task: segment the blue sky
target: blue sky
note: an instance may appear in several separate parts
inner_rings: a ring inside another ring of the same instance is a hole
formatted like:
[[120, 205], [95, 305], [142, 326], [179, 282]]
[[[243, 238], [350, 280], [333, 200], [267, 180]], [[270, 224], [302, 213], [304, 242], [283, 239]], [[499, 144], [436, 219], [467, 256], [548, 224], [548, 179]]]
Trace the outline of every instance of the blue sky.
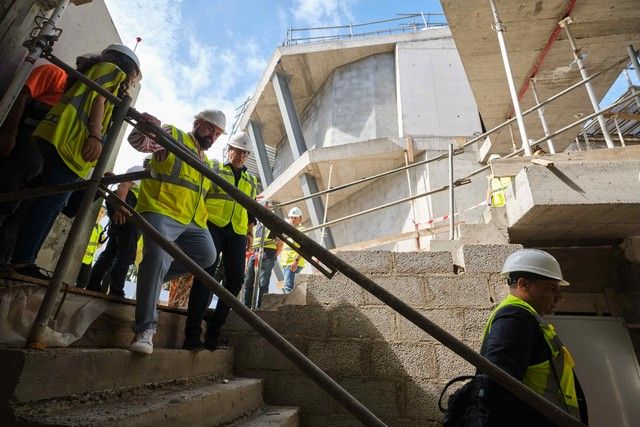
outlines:
[[[141, 93], [136, 103], [137, 110], [153, 112], [162, 122], [171, 123], [186, 130], [190, 129], [193, 115], [203, 108], [221, 108], [227, 115], [229, 130], [233, 121], [234, 109], [253, 92], [274, 50], [283, 43], [288, 27], [303, 28], [365, 22], [393, 17], [398, 13], [443, 13], [439, 1], [411, 1], [407, 0], [385, 1], [357, 0], [219, 0], [105, 0], [123, 42], [133, 48], [137, 35], [143, 39], [136, 50], [141, 60], [143, 76]], [[143, 156], [124, 143], [116, 164], [116, 172], [121, 172], [134, 164], [141, 163]], [[220, 156], [225, 136], [209, 152], [215, 157]]]

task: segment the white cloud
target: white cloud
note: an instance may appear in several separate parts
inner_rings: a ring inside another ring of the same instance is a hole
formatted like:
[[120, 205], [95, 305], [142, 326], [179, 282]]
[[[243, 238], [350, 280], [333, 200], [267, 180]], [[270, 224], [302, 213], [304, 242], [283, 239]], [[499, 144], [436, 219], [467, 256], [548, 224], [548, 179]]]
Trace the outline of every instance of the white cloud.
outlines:
[[[293, 7], [291, 11], [295, 21], [295, 26], [308, 28], [347, 25], [353, 22], [354, 18], [352, 12], [352, 7], [359, 0], [295, 0]], [[335, 29], [329, 30], [318, 30], [302, 32], [298, 31], [293, 34], [294, 38], [314, 37], [335, 35], [344, 33], [345, 30]]]
[[[230, 131], [236, 113], [233, 109], [245, 99], [249, 90], [244, 87], [253, 88], [259, 75], [263, 71], [266, 61], [260, 53], [255, 40], [238, 40], [235, 46], [222, 47], [206, 44], [197, 37], [198, 32], [191, 28], [184, 30], [180, 10], [183, 2], [179, 0], [130, 0], [126, 2], [115, 0], [105, 0], [123, 42], [131, 47], [135, 46], [135, 37], [143, 38], [136, 51], [140, 57], [142, 74], [141, 91], [134, 107], [140, 111], [152, 113], [164, 123], [170, 123], [186, 130], [190, 129], [196, 112], [205, 108], [221, 108], [227, 116], [227, 131]], [[122, 172], [132, 165], [141, 163], [143, 155], [134, 150], [124, 140], [116, 164], [116, 172]], [[210, 156], [219, 158], [227, 137], [223, 136], [209, 151]]]

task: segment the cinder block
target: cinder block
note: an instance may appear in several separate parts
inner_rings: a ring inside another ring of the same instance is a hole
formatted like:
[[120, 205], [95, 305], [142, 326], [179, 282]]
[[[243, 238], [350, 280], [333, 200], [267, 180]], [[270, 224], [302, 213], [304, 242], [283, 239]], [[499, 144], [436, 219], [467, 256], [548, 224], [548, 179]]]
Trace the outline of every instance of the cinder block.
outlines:
[[342, 252], [337, 252], [336, 255], [346, 262], [348, 263], [361, 272], [366, 274], [371, 273], [390, 274], [393, 269], [393, 253], [386, 251], [346, 251]]
[[[264, 339], [260, 337], [251, 335], [253, 336], [235, 336], [230, 338], [229, 344], [235, 349], [235, 359], [234, 364], [236, 368], [247, 369], [296, 370], [294, 365], [273, 346]], [[304, 345], [301, 341], [289, 340], [298, 349], [305, 353]]]
[[447, 381], [457, 376], [468, 375], [473, 375], [475, 372], [475, 367], [446, 347], [442, 345], [436, 345], [435, 350], [437, 359], [438, 373], [438, 378], [444, 381]]
[[396, 314], [392, 309], [384, 307], [364, 307], [342, 306], [330, 310], [330, 319], [331, 335], [335, 337], [365, 338], [377, 340], [393, 340], [397, 338], [396, 321]]
[[446, 251], [432, 252], [423, 251], [421, 252], [395, 252], [394, 255], [395, 260], [394, 265], [394, 270], [397, 275], [412, 274], [437, 273], [453, 273], [453, 262], [451, 253]]
[[362, 355], [361, 344], [353, 340], [332, 340], [330, 341], [314, 341], [309, 343], [308, 348], [308, 357], [322, 369], [332, 375], [336, 374], [343, 375], [360, 375], [364, 364], [361, 359]]
[[323, 308], [317, 305], [298, 306], [292, 305], [282, 307], [276, 312], [271, 312], [279, 314], [281, 325], [278, 331], [289, 337], [300, 337], [323, 338], [328, 337], [329, 323], [329, 315]]
[[[463, 335], [464, 321], [462, 310], [456, 309], [419, 309], [418, 311], [430, 320], [457, 338], [462, 339]], [[410, 322], [402, 316], [398, 316], [398, 331], [399, 339], [403, 341], [436, 341], [429, 334]]]
[[[400, 406], [402, 391], [400, 382], [384, 379], [344, 378], [338, 382], [364, 405], [379, 417], [392, 416], [396, 416], [400, 415]], [[344, 413], [347, 411], [340, 406], [337, 406], [336, 413]]]
[[410, 417], [428, 421], [437, 421], [441, 422], [442, 418], [442, 414], [439, 410], [437, 403], [441, 392], [446, 384], [444, 381], [422, 380], [411, 380], [406, 382], [407, 396], [407, 406], [406, 415]]
[[502, 301], [509, 293], [509, 287], [505, 278], [499, 277], [499, 273], [489, 274], [489, 287], [491, 295], [492, 300], [492, 307], [494, 307]]
[[458, 255], [466, 272], [482, 272], [495, 273], [500, 272], [506, 258], [515, 251], [522, 248], [522, 245], [514, 244], [506, 245], [462, 245], [458, 251]]
[[359, 305], [364, 305], [364, 291], [360, 286], [341, 274], [338, 274], [331, 279], [318, 275], [309, 278], [307, 284], [307, 304], [336, 305], [342, 304]]
[[464, 244], [508, 244], [509, 242], [506, 227], [503, 229], [499, 229], [492, 224], [469, 224], [463, 223], [458, 226], [459, 236], [460, 241]]
[[487, 309], [485, 310], [464, 310], [464, 338], [466, 342], [481, 341], [486, 322], [492, 310]]
[[[398, 276], [394, 275], [389, 277], [377, 277], [373, 280], [382, 287], [409, 305], [423, 307], [433, 298], [432, 294], [425, 289], [424, 279], [417, 276]], [[364, 291], [365, 303], [368, 305], [384, 305], [383, 302], [368, 292]]]
[[436, 354], [432, 344], [394, 343], [383, 343], [381, 344], [372, 346], [371, 362], [372, 368], [372, 374], [377, 377], [386, 377], [397, 378], [401, 377], [424, 378], [433, 378], [437, 376]]
[[491, 298], [492, 295], [489, 289], [487, 275], [470, 273], [451, 276], [429, 276], [427, 279], [427, 285], [429, 292], [434, 297], [430, 304], [435, 307], [469, 307], [488, 308], [492, 305]]

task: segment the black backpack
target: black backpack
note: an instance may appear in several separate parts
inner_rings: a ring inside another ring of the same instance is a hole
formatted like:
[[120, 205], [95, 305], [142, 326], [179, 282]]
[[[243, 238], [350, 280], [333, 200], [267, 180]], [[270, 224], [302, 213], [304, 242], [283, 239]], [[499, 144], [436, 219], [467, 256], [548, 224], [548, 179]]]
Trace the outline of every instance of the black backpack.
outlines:
[[[441, 393], [438, 403], [440, 411], [444, 413], [443, 427], [480, 427], [489, 425], [488, 411], [485, 405], [484, 398], [485, 393], [482, 384], [484, 383], [482, 375], [455, 377], [447, 383]], [[452, 385], [462, 381], [468, 381], [464, 385], [454, 392], [448, 399], [446, 408], [442, 406], [442, 401], [447, 389]]]

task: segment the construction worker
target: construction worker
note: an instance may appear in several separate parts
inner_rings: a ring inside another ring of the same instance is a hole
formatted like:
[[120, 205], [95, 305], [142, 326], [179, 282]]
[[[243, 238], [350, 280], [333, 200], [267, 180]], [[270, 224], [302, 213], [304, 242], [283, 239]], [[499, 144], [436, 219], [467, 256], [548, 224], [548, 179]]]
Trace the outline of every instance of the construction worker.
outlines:
[[262, 233], [266, 232], [265, 238], [263, 243], [262, 256], [260, 263], [259, 290], [256, 308], [260, 307], [263, 295], [268, 293], [271, 275], [273, 269], [278, 257], [282, 251], [285, 243], [276, 237], [271, 235], [271, 231], [267, 229], [261, 224], [257, 227], [255, 236], [253, 242], [252, 253], [247, 262], [243, 301], [246, 306], [251, 308], [256, 270], [258, 262], [260, 250], [260, 243], [262, 239]]
[[76, 287], [83, 288], [85, 289], [90, 276], [92, 263], [97, 249], [105, 242], [104, 233], [103, 234], [104, 228], [100, 223], [106, 212], [104, 206], [101, 206], [89, 240], [85, 254], [83, 258], [76, 282]]
[[[71, 77], [66, 81], [69, 88], [61, 99], [47, 114], [37, 127], [32, 135], [37, 141], [43, 161], [43, 169], [38, 185], [43, 186], [53, 186], [80, 181], [86, 177], [94, 166], [102, 151], [102, 140], [110, 123], [114, 105], [83, 83]], [[44, 196], [34, 199], [30, 207], [23, 217], [18, 233], [9, 272], [14, 277], [26, 280], [33, 278], [41, 280], [50, 280], [50, 274], [34, 264], [35, 259], [57, 216], [68, 201], [71, 191]], [[132, 50], [121, 44], [109, 45], [98, 57], [87, 61], [86, 70], [82, 70], [86, 76], [114, 95], [125, 96], [141, 76], [138, 58]]]
[[[136, 129], [129, 135], [129, 142], [136, 150], [154, 153], [149, 164], [152, 177], [141, 181], [136, 210], [167, 239], [174, 242], [202, 268], [210, 267], [216, 259], [216, 250], [211, 236], [206, 227], [208, 215], [204, 197], [211, 187], [211, 182], [200, 173]], [[153, 353], [153, 338], [157, 323], [157, 304], [163, 283], [186, 273], [182, 266], [172, 261], [172, 257], [151, 239], [144, 239], [143, 256], [138, 273], [134, 330], [135, 335], [130, 346], [131, 351], [147, 354]], [[195, 116], [192, 131], [187, 133], [171, 125], [163, 126], [164, 131], [191, 151], [204, 162], [208, 161], [205, 153], [225, 130], [226, 118], [221, 110], [203, 110]], [[145, 112], [146, 120], [159, 126], [161, 121]]]
[[[487, 192], [487, 202], [490, 207], [501, 207], [506, 205], [506, 190], [512, 183], [512, 177], [495, 177], [493, 174], [487, 177], [489, 181]], [[501, 159], [501, 156], [497, 154], [492, 154], [488, 160], [490, 164], [493, 160]]]
[[[0, 130], [0, 192], [12, 192], [26, 188], [28, 181], [36, 177], [42, 170], [42, 161], [37, 142], [30, 137], [39, 123], [64, 94], [67, 80], [66, 72], [54, 64], [46, 63], [36, 67], [29, 76], [22, 90], [16, 99]], [[23, 200], [0, 203], [0, 265], [6, 265], [11, 258], [18, 228], [31, 200]], [[76, 57], [76, 67], [82, 70], [87, 60], [97, 55], [88, 54]]]
[[[482, 339], [481, 354], [511, 375], [554, 404], [587, 424], [587, 410], [584, 396], [573, 370], [575, 363], [569, 351], [561, 342], [553, 327], [540, 316], [551, 315], [562, 296], [559, 288], [570, 285], [563, 278], [559, 264], [552, 255], [538, 249], [520, 249], [506, 259], [500, 276], [507, 280], [510, 293], [491, 313], [487, 322]], [[542, 416], [507, 392], [485, 375], [480, 375], [479, 389], [484, 389], [484, 402], [489, 414], [489, 425], [547, 426], [552, 424]]]
[[[294, 250], [285, 243], [280, 258], [283, 269], [284, 281], [284, 293], [288, 294], [293, 291], [295, 279], [295, 275], [301, 271], [305, 264], [305, 260]], [[288, 215], [288, 221], [293, 227], [300, 228], [303, 218], [303, 214], [301, 209], [297, 207], [290, 208]]]
[[[245, 254], [252, 246], [255, 220], [246, 210], [219, 187], [214, 184], [206, 197], [206, 205], [208, 212], [208, 227], [219, 255], [222, 254], [222, 262], [225, 272], [224, 287], [237, 297], [243, 283]], [[183, 348], [194, 350], [204, 348], [214, 350], [217, 345], [219, 330], [226, 320], [230, 307], [219, 299], [214, 314], [207, 324], [204, 345], [200, 339], [202, 330], [201, 326], [205, 311], [210, 301], [211, 291], [196, 278], [190, 292]], [[211, 161], [210, 166], [214, 171], [249, 197], [255, 198], [257, 194], [257, 179], [248, 173], [244, 165], [250, 153], [250, 144], [248, 135], [243, 131], [232, 135], [227, 144], [227, 158], [226, 162]], [[217, 262], [206, 271], [213, 277]]]
[[[124, 287], [127, 273], [130, 265], [134, 263], [137, 249], [138, 233], [137, 228], [131, 223], [126, 221], [124, 214], [116, 207], [107, 202], [107, 211], [110, 221], [108, 229], [108, 242], [104, 251], [100, 254], [91, 271], [87, 286], [88, 290], [107, 293], [107, 288], [110, 296], [125, 297]], [[135, 209], [137, 202], [137, 196], [139, 192], [140, 180], [136, 181], [127, 181], [119, 183], [116, 192], [117, 196], [131, 207]], [[132, 166], [125, 173], [139, 172], [145, 170], [140, 166]]]

